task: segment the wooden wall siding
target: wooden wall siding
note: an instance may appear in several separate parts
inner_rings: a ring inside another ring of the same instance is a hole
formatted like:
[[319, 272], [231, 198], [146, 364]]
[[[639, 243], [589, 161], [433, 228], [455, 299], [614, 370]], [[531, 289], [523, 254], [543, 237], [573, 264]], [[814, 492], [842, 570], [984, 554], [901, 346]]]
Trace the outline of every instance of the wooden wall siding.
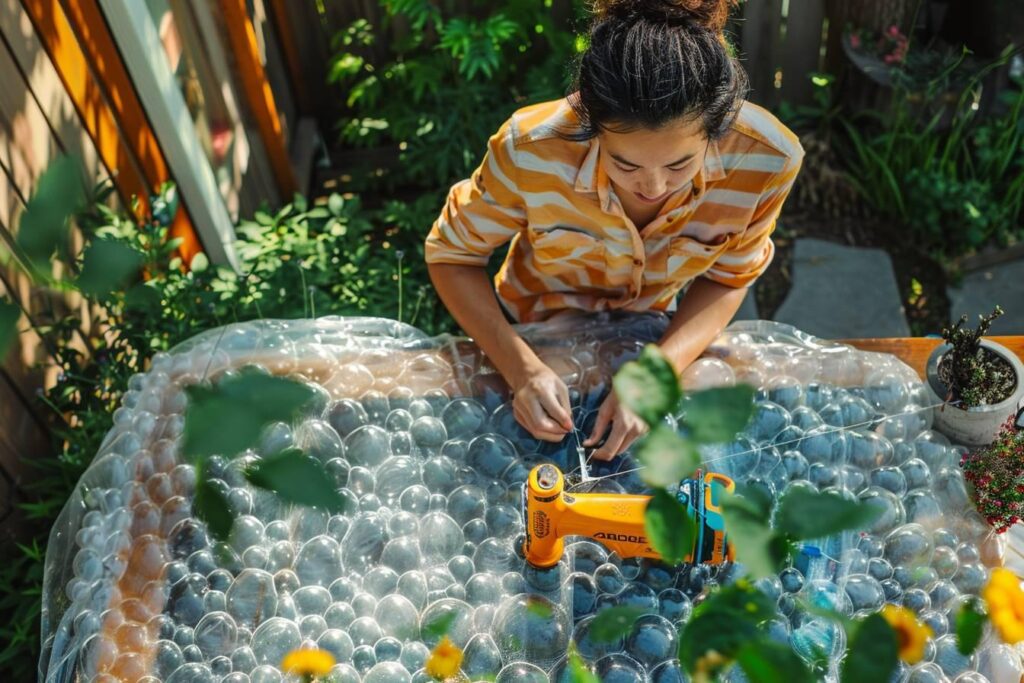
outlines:
[[86, 56], [76, 38], [64, 10], [56, 0], [23, 0], [24, 7], [31, 17], [38, 36], [45, 46], [67, 92], [79, 113], [80, 120], [94, 141], [104, 163], [115, 176], [118, 191], [125, 206], [130, 205], [132, 195], [140, 197], [140, 210], [148, 208], [149, 187], [144, 174], [123, 136], [116, 117], [99, 84], [97, 75], [92, 70]]
[[[328, 136], [334, 127], [337, 103], [326, 83], [327, 69], [330, 57], [328, 32], [314, 2], [295, 2], [291, 0], [270, 0], [273, 14], [279, 32], [292, 36], [291, 41], [295, 48], [293, 56], [285, 47], [286, 58], [296, 60], [289, 67], [303, 114], [316, 116], [321, 131]], [[308, 100], [308, 108], [301, 103]], [[308, 99], [303, 101], [303, 92]]]
[[262, 0], [246, 0], [246, 6], [251, 8], [249, 14], [258, 47], [258, 55], [265, 73], [267, 84], [273, 96], [280, 120], [283, 137], [287, 146], [291, 145], [297, 131], [299, 112], [279, 33], [270, 13], [267, 3]]
[[271, 89], [259, 54], [255, 31], [247, 13], [245, 0], [221, 0], [220, 5], [228, 32], [239, 74], [251, 112], [256, 121], [261, 138], [271, 162], [271, 167], [280, 193], [287, 198], [298, 189], [288, 152], [288, 137], [276, 103], [275, 94]]
[[274, 207], [279, 203], [279, 195], [270, 170], [270, 163], [254, 124], [250, 124], [241, 87], [232, 64], [233, 58], [226, 44], [227, 31], [218, 5], [207, 0], [171, 0], [170, 4], [177, 18], [182, 19], [182, 37], [195, 57], [197, 69], [203, 72], [205, 81], [216, 85], [203, 94], [209, 99], [215, 99], [217, 106], [227, 113], [233, 127], [232, 164], [232, 177], [220, 180], [220, 189], [233, 221], [252, 214], [264, 201]]

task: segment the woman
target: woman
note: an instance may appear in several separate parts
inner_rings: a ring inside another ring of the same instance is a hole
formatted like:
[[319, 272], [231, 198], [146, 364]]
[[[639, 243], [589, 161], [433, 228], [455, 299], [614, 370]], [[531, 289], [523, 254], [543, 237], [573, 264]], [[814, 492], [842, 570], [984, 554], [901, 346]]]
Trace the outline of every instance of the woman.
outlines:
[[[766, 269], [774, 254], [770, 234], [802, 161], [803, 151], [793, 133], [762, 108], [744, 101], [747, 81], [741, 66], [730, 54], [723, 34], [729, 0], [597, 0], [588, 49], [580, 56], [571, 95], [517, 110], [490, 139], [483, 162], [470, 178], [454, 185], [426, 240], [426, 259], [433, 284], [455, 319], [478, 344], [512, 388], [515, 418], [536, 438], [560, 442], [572, 427], [567, 386], [526, 344], [509, 323], [540, 321], [569, 310], [657, 310], [672, 315], [659, 347], [680, 372], [693, 362], [733, 317], [752, 282]], [[593, 446], [612, 428], [592, 457], [607, 460], [626, 449], [646, 428], [640, 419], [618, 404], [613, 392], [600, 406], [595, 426], [582, 445]], [[491, 287], [484, 267], [494, 249], [511, 240], [508, 254]]]

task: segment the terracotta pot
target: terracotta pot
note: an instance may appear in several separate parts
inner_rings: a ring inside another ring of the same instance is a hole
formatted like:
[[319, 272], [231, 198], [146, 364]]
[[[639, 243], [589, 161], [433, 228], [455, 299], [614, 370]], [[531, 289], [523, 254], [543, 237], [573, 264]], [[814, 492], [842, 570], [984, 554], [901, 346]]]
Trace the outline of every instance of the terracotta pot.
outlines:
[[[1007, 418], [1016, 411], [1018, 403], [1024, 395], [1024, 365], [1017, 356], [1003, 346], [987, 339], [981, 339], [981, 345], [1005, 359], [1014, 370], [1017, 379], [1015, 389], [1011, 396], [998, 404], [979, 406], [965, 409], [950, 404], [934, 409], [934, 427], [957, 444], [976, 447], [990, 444]], [[943, 402], [949, 392], [938, 376], [938, 362], [951, 347], [947, 344], [942, 344], [933, 351], [926, 366], [926, 385], [933, 404]]]

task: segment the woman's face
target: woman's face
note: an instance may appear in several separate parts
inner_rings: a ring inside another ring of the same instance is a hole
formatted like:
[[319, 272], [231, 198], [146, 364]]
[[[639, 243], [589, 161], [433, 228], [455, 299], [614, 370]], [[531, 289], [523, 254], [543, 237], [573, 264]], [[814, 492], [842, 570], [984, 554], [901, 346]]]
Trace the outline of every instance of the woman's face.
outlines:
[[694, 179], [703, 164], [708, 142], [701, 119], [674, 122], [656, 130], [642, 128], [623, 133], [602, 130], [598, 133], [599, 145], [599, 160], [614, 186], [617, 194], [643, 204], [657, 204]]

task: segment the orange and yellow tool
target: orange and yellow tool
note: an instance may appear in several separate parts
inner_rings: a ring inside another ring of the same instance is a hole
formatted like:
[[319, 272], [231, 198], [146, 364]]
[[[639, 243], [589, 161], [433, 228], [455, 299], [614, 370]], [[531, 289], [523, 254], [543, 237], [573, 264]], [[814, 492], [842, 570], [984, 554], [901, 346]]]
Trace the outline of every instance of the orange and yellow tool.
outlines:
[[[587, 536], [600, 542], [623, 557], [642, 557], [662, 559], [646, 539], [644, 515], [651, 496], [613, 493], [574, 493], [565, 491], [565, 482], [562, 472], [553, 464], [542, 464], [532, 470], [523, 490], [523, 507], [526, 536], [524, 547], [526, 561], [537, 567], [551, 567], [558, 563], [563, 553], [565, 536]], [[721, 496], [734, 490], [734, 482], [723, 474], [698, 472], [696, 478], [683, 480], [680, 484], [679, 499], [696, 521], [696, 531], [693, 549], [684, 561], [695, 564], [700, 563], [718, 564], [733, 561], [733, 549], [727, 540], [721, 510]]]

